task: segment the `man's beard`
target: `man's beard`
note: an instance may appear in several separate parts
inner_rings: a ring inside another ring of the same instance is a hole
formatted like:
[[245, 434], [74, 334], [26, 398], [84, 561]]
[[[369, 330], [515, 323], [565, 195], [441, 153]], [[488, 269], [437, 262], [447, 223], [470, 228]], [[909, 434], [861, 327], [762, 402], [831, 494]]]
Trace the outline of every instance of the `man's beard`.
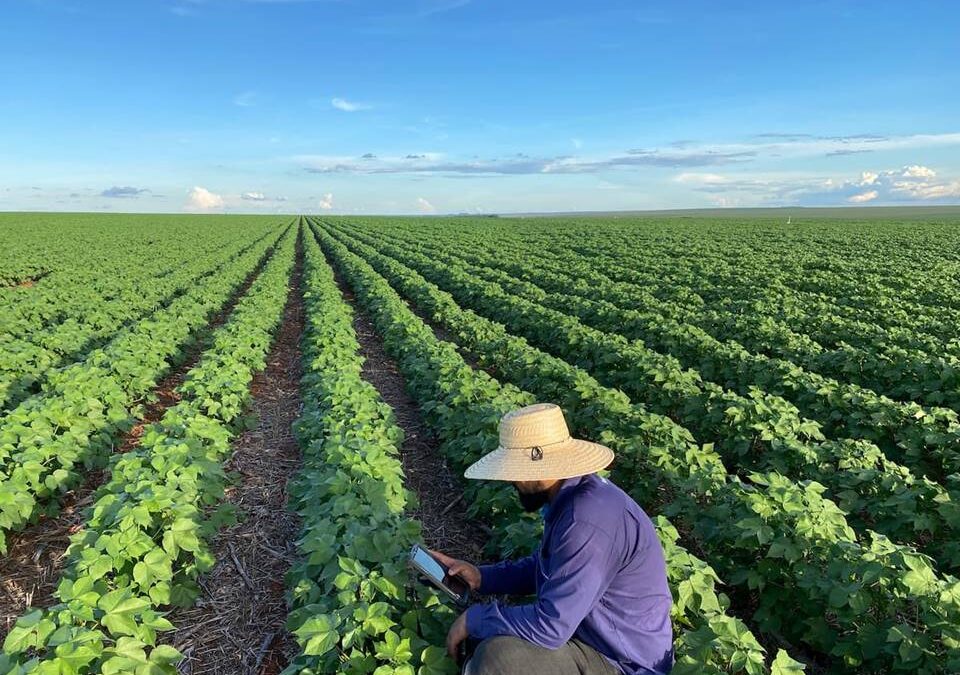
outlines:
[[522, 492], [515, 486], [518, 498], [523, 509], [528, 512], [535, 512], [540, 510], [549, 500], [549, 490], [528, 493]]

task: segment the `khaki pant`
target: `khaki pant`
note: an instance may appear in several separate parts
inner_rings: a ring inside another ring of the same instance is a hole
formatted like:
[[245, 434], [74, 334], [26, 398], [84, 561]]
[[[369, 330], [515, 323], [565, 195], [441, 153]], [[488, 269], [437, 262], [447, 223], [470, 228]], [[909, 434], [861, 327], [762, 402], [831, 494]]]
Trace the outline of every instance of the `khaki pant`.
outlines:
[[516, 637], [498, 636], [482, 641], [464, 668], [464, 675], [619, 675], [620, 671], [593, 648], [575, 639], [554, 650], [546, 649]]

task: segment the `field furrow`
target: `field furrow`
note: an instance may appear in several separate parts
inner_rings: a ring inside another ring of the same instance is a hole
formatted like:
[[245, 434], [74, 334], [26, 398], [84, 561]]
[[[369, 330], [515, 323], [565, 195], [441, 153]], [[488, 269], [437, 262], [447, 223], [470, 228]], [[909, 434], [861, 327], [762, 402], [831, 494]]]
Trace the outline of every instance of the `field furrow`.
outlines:
[[665, 555], [678, 675], [763, 674], [960, 673], [960, 345], [954, 326], [959, 318], [960, 246], [953, 221], [783, 221], [676, 216], [568, 217], [318, 217], [205, 215], [0, 214], [0, 673], [195, 675], [324, 673], [454, 675], [443, 641], [459, 608], [410, 572], [406, 555], [416, 542], [477, 563], [525, 555], [539, 546], [544, 519], [523, 511], [510, 483], [462, 479], [464, 468], [497, 446], [502, 414], [537, 401], [559, 404], [573, 436], [603, 443], [617, 456], [604, 473], [649, 513]]
[[27, 399], [0, 420], [0, 552], [5, 552], [5, 534], [22, 528], [56, 506], [59, 495], [78, 483], [86, 469], [104, 465], [120, 438], [135, 424], [138, 403], [153, 390], [157, 383], [180, 358], [220, 308], [226, 308], [234, 292], [252, 282], [276, 246], [268, 239], [149, 319], [140, 322], [82, 361], [58, 372], [50, 378], [46, 392]]
[[[386, 348], [396, 360], [425, 416], [443, 442], [442, 449], [452, 464], [461, 470], [488, 449], [502, 412], [534, 401], [532, 395], [500, 382], [466, 364], [453, 345], [438, 340], [431, 329], [417, 318], [382, 278], [329, 239], [323, 240], [324, 247], [355, 292], [359, 302], [383, 336]], [[678, 601], [674, 614], [679, 626], [676, 640], [678, 659], [688, 670], [678, 666], [676, 672], [699, 672], [716, 667], [739, 672], [750, 662], [753, 669], [763, 661], [763, 649], [739, 621], [725, 614], [722, 600], [713, 588], [718, 576], [708, 566], [676, 545], [676, 530], [663, 518], [657, 520], [660, 536], [674, 552], [668, 572]], [[466, 484], [464, 493], [474, 515], [496, 515], [503, 532], [494, 531], [499, 549], [507, 554], [530, 549], [537, 535], [537, 520], [519, 517], [519, 509], [509, 490], [488, 483]], [[790, 660], [783, 652], [775, 659], [782, 666]], [[738, 666], [735, 659], [746, 659]]]
[[811, 373], [792, 362], [749, 352], [734, 341], [720, 342], [698, 327], [675, 319], [678, 313], [670, 311], [661, 300], [643, 307], [639, 294], [604, 285], [587, 270], [559, 272], [539, 264], [535, 269], [502, 254], [496, 257], [421, 245], [405, 238], [399, 246], [419, 251], [452, 267], [460, 267], [529, 300], [570, 315], [595, 328], [641, 342], [660, 353], [677, 359], [680, 365], [697, 371], [706, 380], [736, 390], [741, 396], [751, 396], [756, 388], [786, 399], [797, 407], [796, 414], [818, 422], [824, 435], [833, 439], [853, 438], [875, 442], [890, 459], [910, 467], [913, 471], [937, 481], [960, 470], [960, 422], [954, 410], [897, 402], [862, 387]]
[[164, 615], [170, 605], [190, 605], [198, 597], [197, 575], [212, 568], [214, 561], [208, 541], [230, 515], [224, 508], [210, 509], [222, 501], [229, 479], [222, 465], [231, 449], [230, 440], [245, 423], [244, 414], [251, 397], [250, 386], [255, 372], [262, 370], [288, 299], [298, 226], [283, 233], [274, 253], [234, 308], [177, 391], [182, 400], [166, 410], [160, 421], [146, 430], [135, 448], [113, 459], [109, 480], [99, 488], [82, 529], [74, 535], [62, 579], [56, 593], [57, 604], [29, 612], [20, 618], [5, 639], [0, 665], [9, 670], [40, 662], [53, 672], [67, 668], [111, 672], [174, 672], [183, 655], [169, 645], [157, 644], [157, 635], [174, 627]]
[[[483, 316], [502, 321], [507, 328], [528, 339], [531, 343], [596, 376], [602, 383], [622, 389], [635, 400], [689, 428], [701, 442], [715, 443], [722, 457], [743, 477], [752, 472], [774, 471], [796, 479], [815, 480], [824, 485], [858, 531], [877, 530], [899, 541], [912, 542], [936, 558], [943, 569], [955, 570], [960, 553], [951, 534], [958, 525], [958, 493], [953, 489], [913, 476], [908, 470], [887, 460], [877, 448], [865, 442], [816, 441], [804, 427], [805, 423], [770, 397], [757, 392], [750, 398], [741, 398], [700, 381], [699, 376], [644, 351], [642, 345], [614, 339], [602, 333], [582, 327], [570, 318], [505, 294], [498, 285], [486, 285], [447, 266], [437, 269], [425, 258], [412, 264]], [[918, 537], [925, 527], [928, 537]], [[938, 540], [932, 533], [944, 534]], [[393, 249], [393, 255], [405, 255]]]

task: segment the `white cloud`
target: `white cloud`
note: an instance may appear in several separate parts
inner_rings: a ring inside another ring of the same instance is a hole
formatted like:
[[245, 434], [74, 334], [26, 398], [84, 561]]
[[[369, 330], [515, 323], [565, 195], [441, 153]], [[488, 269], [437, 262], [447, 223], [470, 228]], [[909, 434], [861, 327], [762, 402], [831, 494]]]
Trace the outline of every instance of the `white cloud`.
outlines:
[[868, 191], [850, 196], [847, 201], [854, 203], [865, 203], [877, 199], [879, 194], [877, 190]]
[[264, 201], [268, 198], [261, 192], [245, 192], [241, 194], [241, 198], [245, 200], [254, 201]]
[[184, 208], [189, 211], [201, 211], [218, 210], [224, 208], [224, 200], [222, 196], [211, 192], [203, 187], [196, 186], [189, 192], [187, 202]]
[[368, 153], [358, 156], [300, 156], [292, 158], [307, 172], [321, 174], [334, 173], [382, 174], [406, 173], [415, 174], [502, 175], [567, 174], [595, 173], [615, 169], [712, 166], [740, 163], [752, 160], [755, 154], [751, 152], [722, 153], [712, 152], [696, 153], [669, 151], [628, 150], [617, 155], [589, 158], [568, 156], [546, 157], [533, 157], [520, 153], [504, 157], [485, 159], [472, 158], [468, 159], [444, 160], [442, 156], [429, 154], [383, 157]]
[[336, 109], [347, 112], [353, 112], [371, 109], [373, 107], [368, 104], [350, 101], [339, 97], [336, 97], [331, 100], [331, 105]]
[[418, 197], [416, 201], [418, 210], [422, 213], [435, 213], [436, 209], [429, 201], [422, 197]]
[[760, 156], [800, 157], [823, 155], [847, 155], [894, 150], [906, 150], [935, 147], [947, 147], [960, 145], [960, 132], [937, 134], [918, 134], [895, 136], [868, 134], [856, 134], [845, 136], [816, 136], [801, 134], [790, 135], [762, 134], [756, 137], [760, 142], [741, 144], [724, 144], [703, 146], [718, 150], [725, 149], [729, 151], [735, 148], [749, 147], [757, 151]]
[[323, 197], [318, 204], [319, 208], [323, 210], [331, 210], [333, 207], [333, 193], [327, 193], [323, 195]]
[[863, 170], [857, 178], [848, 179], [797, 174], [750, 174], [740, 173], [729, 175], [713, 173], [687, 172], [674, 176], [674, 182], [689, 186], [696, 191], [712, 195], [716, 203], [716, 195], [741, 199], [745, 205], [788, 205], [823, 206], [837, 204], [862, 204], [870, 202], [888, 204], [960, 199], [960, 180], [940, 180], [935, 170], [921, 165], [908, 165], [899, 168], [875, 171]]
[[673, 181], [684, 184], [705, 185], [718, 185], [730, 182], [728, 178], [715, 173], [687, 172], [677, 175]]
[[933, 178], [937, 175], [935, 171], [927, 167], [919, 165], [911, 165], [903, 168], [902, 176], [906, 177], [921, 178]]
[[[743, 159], [754, 158], [758, 159], [771, 158], [776, 159], [858, 154], [897, 150], [903, 151], [925, 148], [948, 147], [960, 146], [960, 131], [940, 134], [918, 134], [895, 136], [885, 136], [870, 134], [856, 134], [845, 136], [815, 136], [807, 134], [759, 134], [744, 142], [683, 143], [682, 147], [668, 145], [646, 149], [647, 153], [664, 155], [673, 154], [708, 158], [739, 157]], [[679, 147], [684, 153], [676, 152]]]
[[729, 208], [739, 206], [741, 202], [740, 198], [732, 197], [728, 197], [720, 195], [712, 197], [711, 200], [714, 205], [721, 208]]
[[[752, 163], [772, 159], [779, 163], [793, 159], [844, 154], [870, 153], [919, 148], [960, 146], [960, 132], [935, 135], [890, 136], [857, 135], [842, 137], [787, 136], [766, 134], [748, 142], [732, 143], [673, 143], [657, 147], [624, 149], [620, 151], [590, 155], [531, 156], [520, 154], [495, 157], [453, 157], [406, 155], [390, 157], [368, 152], [351, 156], [301, 156], [292, 158], [306, 171], [313, 173], [506, 175], [569, 174], [592, 174], [666, 168], [694, 170], [699, 168], [710, 169], [725, 166], [747, 166]], [[879, 177], [875, 172], [865, 171], [861, 177], [864, 187]], [[334, 98], [342, 104], [341, 110], [358, 110], [361, 105]], [[913, 174], [929, 170], [921, 166], [904, 167]]]
[[233, 103], [240, 107], [253, 107], [256, 103], [257, 93], [254, 91], [246, 91], [236, 95], [233, 99]]
[[960, 198], [960, 180], [947, 183], [935, 183], [912, 181], [898, 181], [893, 184], [892, 191], [899, 194], [906, 195], [912, 198], [924, 200], [929, 200], [953, 198]]

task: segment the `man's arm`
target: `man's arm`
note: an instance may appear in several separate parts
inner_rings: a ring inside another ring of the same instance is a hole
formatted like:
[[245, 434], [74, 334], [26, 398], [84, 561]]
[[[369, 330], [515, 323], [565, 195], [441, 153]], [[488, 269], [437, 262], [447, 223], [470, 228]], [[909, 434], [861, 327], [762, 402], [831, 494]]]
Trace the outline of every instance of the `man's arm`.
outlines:
[[612, 546], [609, 536], [597, 528], [569, 521], [565, 524], [558, 523], [552, 538], [553, 548], [551, 559], [545, 563], [547, 577], [541, 584], [536, 603], [519, 606], [502, 606], [497, 603], [471, 606], [467, 611], [466, 622], [469, 635], [480, 640], [499, 635], [515, 636], [548, 649], [557, 649], [568, 641], [609, 584]]
[[517, 561], [504, 561], [499, 563], [479, 566], [481, 577], [481, 583], [478, 593], [486, 595], [528, 595], [534, 593], [536, 589], [535, 585], [536, 563], [535, 554]]

